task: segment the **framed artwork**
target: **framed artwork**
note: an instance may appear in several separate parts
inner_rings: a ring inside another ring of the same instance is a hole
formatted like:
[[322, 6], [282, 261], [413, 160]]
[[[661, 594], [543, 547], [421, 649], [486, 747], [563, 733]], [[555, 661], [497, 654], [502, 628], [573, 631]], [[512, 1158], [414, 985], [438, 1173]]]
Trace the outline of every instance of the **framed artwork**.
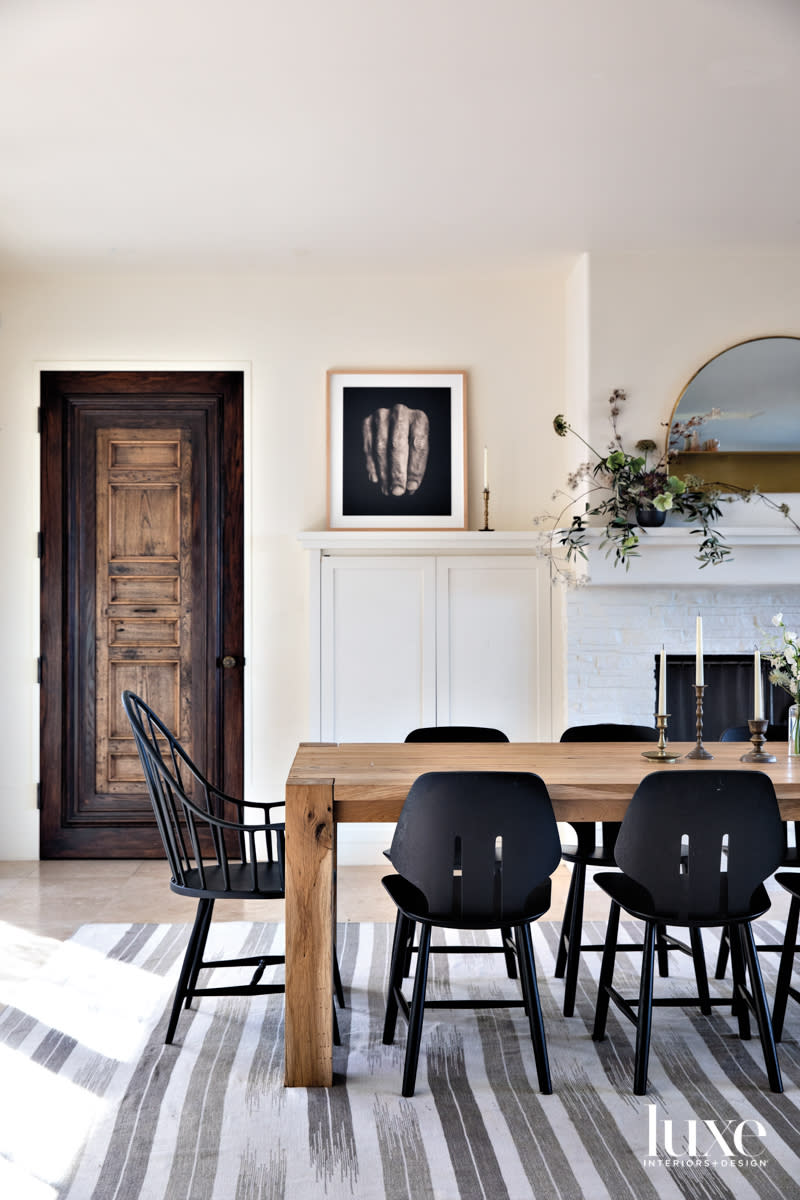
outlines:
[[466, 380], [464, 371], [428, 370], [397, 371], [333, 370], [327, 372], [328, 408], [328, 528], [333, 529], [465, 529], [467, 524], [466, 485]]

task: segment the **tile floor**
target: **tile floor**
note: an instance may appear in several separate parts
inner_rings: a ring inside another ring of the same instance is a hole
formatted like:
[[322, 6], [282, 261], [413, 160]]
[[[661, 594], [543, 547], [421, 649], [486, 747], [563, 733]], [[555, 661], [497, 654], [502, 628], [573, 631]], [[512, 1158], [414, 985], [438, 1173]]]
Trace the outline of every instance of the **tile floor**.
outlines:
[[[67, 939], [81, 924], [103, 922], [188, 922], [194, 917], [195, 901], [171, 893], [166, 862], [155, 860], [61, 860], [57, 861], [0, 862], [0, 921], [52, 938]], [[338, 872], [338, 919], [342, 921], [394, 921], [394, 907], [379, 882], [388, 867], [378, 866], [340, 866]], [[237, 920], [282, 920], [283, 902], [251, 901], [218, 904], [214, 919]], [[562, 863], [554, 877], [553, 901], [548, 919], [561, 920], [570, 871]], [[608, 903], [598, 889], [587, 889], [586, 918], [604, 917]]]
[[[194, 915], [195, 901], [171, 893], [166, 862], [158, 860], [63, 860], [55, 861], [0, 861], [0, 920], [42, 935], [61, 939], [68, 938], [81, 924], [101, 922], [190, 922]], [[387, 866], [339, 866], [337, 895], [338, 921], [394, 921], [395, 909], [380, 883]], [[218, 904], [215, 920], [283, 920], [283, 901], [251, 901]], [[545, 919], [561, 921], [569, 880], [569, 868], [562, 862], [553, 877], [553, 896], [551, 908]], [[605, 919], [608, 903], [604, 894], [590, 883], [586, 888], [585, 919]], [[777, 885], [769, 884], [772, 901], [771, 917], [782, 918], [788, 909], [788, 895]]]

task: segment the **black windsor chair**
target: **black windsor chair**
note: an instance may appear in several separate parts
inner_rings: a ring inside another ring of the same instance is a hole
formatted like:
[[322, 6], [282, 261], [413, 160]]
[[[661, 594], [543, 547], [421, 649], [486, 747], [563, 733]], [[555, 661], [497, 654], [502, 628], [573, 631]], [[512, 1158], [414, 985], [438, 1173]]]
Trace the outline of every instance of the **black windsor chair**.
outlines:
[[[621, 823], [605, 821], [601, 825], [601, 839], [597, 840], [596, 822], [570, 822], [577, 836], [577, 842], [562, 847], [562, 858], [573, 865], [560, 933], [556, 960], [555, 977], [565, 979], [563, 1015], [573, 1016], [581, 951], [602, 951], [602, 945], [581, 943], [587, 869], [614, 867], [614, 846]], [[631, 741], [636, 742], [658, 742], [658, 733], [654, 728], [635, 724], [601, 723], [567, 728], [559, 740], [564, 743]], [[668, 973], [667, 954], [663, 936], [660, 932], [658, 941], [659, 969], [662, 976]]]
[[[132, 729], [161, 838], [171, 873], [171, 891], [198, 900], [194, 922], [182, 966], [165, 1037], [168, 1044], [173, 1040], [182, 1005], [188, 1008], [193, 997], [232, 995], [247, 996], [284, 993], [284, 983], [260, 983], [266, 967], [285, 963], [284, 955], [264, 955], [212, 961], [203, 958], [216, 900], [282, 899], [284, 895], [284, 823], [271, 821], [271, 808], [282, 807], [283, 802], [245, 804], [222, 793], [204, 777], [173, 733], [142, 699], [130, 691], [124, 691], [121, 699]], [[255, 968], [249, 983], [199, 987], [196, 982], [202, 969]], [[244, 808], [259, 810], [262, 819], [256, 823], [245, 822]]]
[[[415, 728], [403, 739], [408, 743], [508, 743], [509, 739], [505, 733], [493, 727], [459, 725], [455, 726], [432, 726]], [[504, 954], [508, 978], [516, 978], [516, 952], [510, 928], [502, 928], [501, 933], [501, 945], [473, 949], [469, 947], [434, 944], [430, 949], [432, 953], [444, 953], [495, 952]], [[412, 939], [409, 943], [405, 963], [404, 975], [408, 976], [410, 972], [411, 956], [417, 949]], [[383, 853], [391, 860], [391, 851], [387, 850]]]
[[[800, 868], [800, 822], [783, 822], [783, 851], [779, 867], [788, 868]], [[725, 977], [729, 955], [729, 939], [727, 931], [722, 931], [715, 970], [715, 978], [720, 979]], [[727, 727], [720, 735], [720, 742], [750, 742], [750, 735], [749, 725]], [[769, 724], [766, 733], [766, 740], [786, 744], [788, 736], [788, 724]], [[783, 942], [774, 943], [756, 943], [758, 952], [783, 953]]]
[[[548, 1095], [552, 1088], [529, 924], [549, 909], [552, 873], [560, 860], [560, 841], [546, 784], [536, 775], [523, 772], [430, 772], [419, 777], [411, 787], [399, 817], [391, 847], [391, 860], [398, 873], [384, 877], [382, 883], [398, 907], [382, 1042], [392, 1045], [399, 1008], [409, 1021], [402, 1087], [403, 1097], [414, 1094], [425, 1007], [524, 1007], [528, 1017], [540, 1090]], [[480, 930], [511, 927], [518, 950], [522, 1000], [426, 1000], [431, 932], [434, 927]], [[407, 945], [418, 925], [420, 930], [417, 964], [411, 1002], [402, 993]]]
[[[593, 1034], [595, 1041], [604, 1039], [610, 999], [637, 1026], [633, 1093], [646, 1094], [653, 1005], [705, 1006], [703, 997], [653, 999], [655, 933], [659, 923], [686, 927], [693, 941], [703, 927], [728, 927], [731, 931], [733, 1006], [741, 1039], [750, 1038], [750, 1010], [755, 1014], [771, 1091], [783, 1090], [771, 1020], [750, 924], [771, 906], [763, 883], [775, 870], [781, 854], [781, 819], [772, 781], [765, 773], [736, 770], [685, 770], [652, 773], [642, 780], [628, 808], [616, 842], [615, 858], [620, 871], [597, 874], [596, 883], [610, 896], [611, 904], [600, 976]], [[621, 909], [645, 923], [639, 997], [627, 1000], [612, 986]], [[710, 1004], [731, 1004], [730, 998], [710, 1000]]]

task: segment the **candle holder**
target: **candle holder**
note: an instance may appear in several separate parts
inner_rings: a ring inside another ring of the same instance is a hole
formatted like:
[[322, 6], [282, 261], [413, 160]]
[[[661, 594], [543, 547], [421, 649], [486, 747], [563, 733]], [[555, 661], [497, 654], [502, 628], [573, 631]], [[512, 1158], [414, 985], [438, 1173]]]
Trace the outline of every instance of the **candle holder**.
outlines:
[[486, 486], [483, 490], [484, 514], [484, 524], [480, 531], [485, 531], [490, 532], [494, 530], [489, 525], [489, 503], [490, 491]]
[[765, 719], [750, 719], [748, 724], [754, 749], [741, 757], [739, 761], [760, 763], [777, 762], [776, 756], [763, 752], [763, 746], [766, 740], [766, 732], [769, 722]]
[[697, 743], [695, 748], [685, 756], [688, 759], [713, 759], [713, 755], [706, 751], [702, 743], [703, 711], [703, 698], [705, 689], [705, 685], [699, 684], [695, 684], [696, 700], [696, 737]]
[[659, 735], [658, 748], [654, 750], [641, 751], [642, 756], [654, 761], [673, 762], [682, 757], [679, 752], [668, 751], [666, 748], [666, 730], [668, 714], [655, 714], [656, 725]]

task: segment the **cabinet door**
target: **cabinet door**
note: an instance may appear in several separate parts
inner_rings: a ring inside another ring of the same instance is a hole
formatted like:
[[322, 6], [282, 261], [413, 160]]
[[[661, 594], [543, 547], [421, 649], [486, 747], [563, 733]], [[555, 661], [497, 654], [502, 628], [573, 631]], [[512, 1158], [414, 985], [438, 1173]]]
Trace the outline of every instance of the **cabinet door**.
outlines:
[[551, 689], [550, 588], [548, 571], [540, 560], [523, 556], [440, 557], [437, 561], [437, 724], [485, 724], [503, 729], [512, 741], [535, 741], [551, 739], [550, 693]]
[[321, 584], [321, 738], [333, 741], [402, 741], [411, 728], [436, 722], [435, 599], [435, 560], [430, 557], [330, 557], [323, 558]]

